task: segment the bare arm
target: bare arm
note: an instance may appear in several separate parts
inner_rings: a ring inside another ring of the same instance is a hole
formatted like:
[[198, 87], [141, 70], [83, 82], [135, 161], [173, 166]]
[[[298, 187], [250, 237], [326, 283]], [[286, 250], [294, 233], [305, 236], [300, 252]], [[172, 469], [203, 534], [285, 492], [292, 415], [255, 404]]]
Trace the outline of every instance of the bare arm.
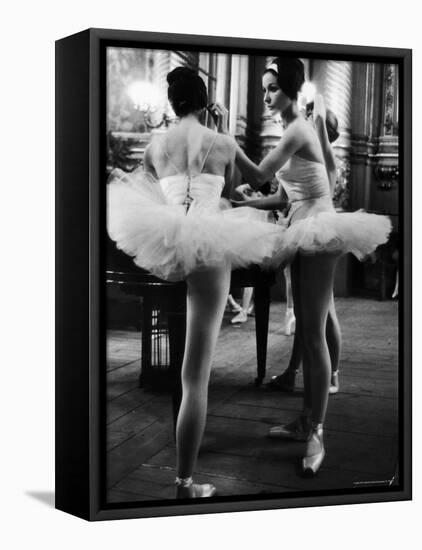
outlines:
[[[255, 189], [257, 189], [273, 177], [276, 172], [288, 161], [290, 157], [298, 151], [305, 144], [305, 136], [294, 121], [288, 128], [277, 146], [257, 165], [249, 159], [239, 146], [236, 147], [236, 164], [247, 181]], [[214, 120], [216, 121], [218, 130], [224, 134], [228, 134], [228, 112], [226, 108], [216, 102], [212, 108]]]
[[335, 155], [328, 138], [327, 129], [326, 131], [325, 121], [318, 117], [315, 121], [315, 126], [317, 133], [321, 146], [327, 173], [329, 181], [330, 189], [331, 194], [333, 194], [335, 186], [336, 180], [336, 164]]
[[336, 182], [336, 160], [334, 152], [329, 140], [326, 125], [326, 112], [324, 102], [322, 96], [318, 94], [315, 98], [314, 115], [314, 121], [316, 130], [321, 147], [323, 155], [330, 186], [331, 195], [333, 194]]
[[273, 177], [276, 172], [305, 144], [305, 136], [296, 123], [292, 123], [288, 128], [276, 147], [262, 160], [258, 166], [247, 157], [239, 146], [236, 150], [236, 163], [239, 168], [246, 179], [255, 190]]
[[235, 163], [235, 149], [236, 145], [234, 141], [227, 137], [229, 143], [228, 144], [230, 148], [230, 158], [228, 163], [225, 169], [225, 184], [222, 193], [222, 197], [226, 198], [230, 200], [232, 193], [233, 179]]
[[154, 167], [152, 159], [152, 144], [149, 144], [146, 148], [144, 154], [143, 165], [144, 163], [144, 171], [153, 175], [154, 178], [158, 179], [158, 176]]
[[286, 207], [287, 203], [282, 196], [282, 186], [280, 185], [276, 193], [268, 197], [264, 197], [260, 198], [241, 201], [231, 201], [236, 206], [247, 206], [252, 207], [263, 210], [281, 210]]

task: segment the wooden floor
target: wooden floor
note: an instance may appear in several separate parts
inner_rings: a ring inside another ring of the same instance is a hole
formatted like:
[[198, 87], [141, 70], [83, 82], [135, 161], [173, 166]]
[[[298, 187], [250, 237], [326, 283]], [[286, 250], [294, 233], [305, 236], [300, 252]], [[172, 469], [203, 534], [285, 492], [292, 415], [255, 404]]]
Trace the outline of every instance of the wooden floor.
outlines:
[[[194, 480], [213, 482], [221, 496], [355, 488], [386, 483], [393, 478], [396, 469], [398, 420], [398, 302], [349, 298], [336, 301], [344, 339], [340, 373], [341, 393], [330, 397], [325, 434], [326, 458], [318, 475], [312, 479], [304, 479], [298, 470], [304, 444], [269, 440], [266, 435], [271, 425], [293, 420], [301, 409], [302, 381], [300, 375], [296, 391], [291, 394], [280, 393], [265, 386], [257, 388], [253, 385], [256, 369], [254, 318], [239, 327], [230, 325], [231, 313], [225, 316], [212, 371], [207, 425]], [[107, 498], [110, 503], [174, 498], [175, 454], [171, 401], [168, 393], [148, 392], [138, 387], [140, 363], [140, 332], [110, 330], [108, 334], [107, 414]], [[284, 336], [282, 329], [285, 303], [273, 303], [271, 309], [266, 380], [283, 369], [287, 364], [293, 338]]]

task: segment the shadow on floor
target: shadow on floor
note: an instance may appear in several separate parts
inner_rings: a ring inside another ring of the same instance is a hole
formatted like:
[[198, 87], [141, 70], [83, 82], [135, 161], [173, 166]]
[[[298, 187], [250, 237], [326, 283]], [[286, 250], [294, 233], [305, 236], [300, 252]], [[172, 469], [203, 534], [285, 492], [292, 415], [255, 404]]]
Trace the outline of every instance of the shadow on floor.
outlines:
[[27, 491], [25, 494], [30, 497], [34, 499], [51, 508], [55, 508], [55, 493], [51, 491]]

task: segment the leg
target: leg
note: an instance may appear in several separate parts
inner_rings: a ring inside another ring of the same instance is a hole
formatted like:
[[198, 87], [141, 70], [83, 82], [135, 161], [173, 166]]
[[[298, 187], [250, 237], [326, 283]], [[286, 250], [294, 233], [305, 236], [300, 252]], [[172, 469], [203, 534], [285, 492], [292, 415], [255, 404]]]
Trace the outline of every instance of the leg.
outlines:
[[270, 287], [268, 282], [260, 280], [255, 287], [255, 319], [256, 339], [257, 361], [257, 377], [255, 380], [255, 385], [259, 386], [265, 377], [266, 371], [266, 363], [269, 319], [270, 297]]
[[331, 360], [326, 335], [328, 314], [332, 300], [334, 273], [338, 256], [326, 254], [319, 254], [311, 257], [301, 256], [300, 282], [301, 306], [300, 313], [304, 359], [304, 368], [308, 368], [311, 399], [311, 410], [312, 428], [302, 463], [303, 472], [307, 475], [314, 475], [318, 470], [325, 456], [323, 441], [323, 423], [325, 419], [328, 400], [331, 371]]
[[275, 389], [286, 392], [292, 392], [294, 391], [296, 375], [300, 367], [302, 360], [302, 350], [298, 332], [295, 332], [294, 336], [293, 345], [288, 366], [280, 375], [276, 375], [272, 377], [269, 383], [270, 386]]
[[327, 341], [331, 362], [331, 382], [329, 392], [331, 394], [337, 393], [339, 390], [338, 372], [341, 352], [342, 340], [340, 327], [335, 308], [334, 296], [332, 295], [327, 319], [326, 334]]
[[283, 271], [285, 279], [286, 291], [286, 304], [285, 327], [285, 334], [290, 335], [295, 332], [295, 325], [294, 304], [292, 288], [291, 277], [291, 269], [289, 264]]
[[287, 309], [293, 309], [294, 305], [293, 293], [292, 290], [291, 273], [291, 269], [290, 265], [289, 265], [285, 267], [283, 271], [285, 279], [286, 289], [286, 305]]
[[[208, 386], [211, 364], [228, 294], [230, 282], [230, 267], [221, 267], [189, 275], [187, 282], [187, 322], [185, 350], [182, 368], [182, 387], [183, 395], [176, 430], [177, 464], [177, 477], [182, 478], [189, 478], [193, 472], [205, 425], [207, 408]], [[193, 496], [194, 486], [187, 488], [178, 486], [178, 496], [184, 497]]]
[[242, 303], [242, 307], [245, 312], [247, 312], [249, 308], [252, 299], [253, 291], [253, 287], [245, 287], [243, 290]]
[[227, 303], [229, 307], [230, 307], [232, 312], [240, 312], [241, 310], [241, 306], [236, 302], [231, 294], [229, 294], [228, 297]]
[[296, 373], [299, 369], [302, 361], [302, 348], [299, 335], [295, 333], [294, 338], [291, 356], [289, 361], [288, 370]]
[[[299, 418], [289, 424], [284, 424], [271, 428], [269, 432], [269, 437], [273, 438], [300, 441], [305, 441], [309, 438], [311, 409], [312, 407], [309, 365], [304, 359], [303, 366], [304, 390], [303, 409]], [[302, 297], [300, 293], [301, 275], [301, 264], [302, 260], [300, 255], [296, 255], [291, 267], [293, 300], [296, 318], [296, 327], [294, 345], [294, 350], [295, 358], [292, 357], [290, 364], [292, 364], [292, 359], [298, 362], [297, 365], [299, 364], [303, 354], [302, 347], [303, 335], [302, 333], [303, 329], [301, 313], [302, 309]], [[286, 372], [289, 375], [290, 365]]]
[[[331, 381], [329, 393], [332, 394], [339, 392], [338, 370], [340, 359], [342, 339], [340, 327], [335, 308], [334, 296], [332, 295], [330, 305], [329, 312], [327, 317], [326, 336], [331, 362]], [[299, 369], [302, 361], [302, 348], [298, 332], [295, 332], [292, 351], [287, 369], [281, 375], [273, 377], [271, 381], [272, 386], [282, 391], [293, 391], [295, 379], [295, 375]]]
[[300, 318], [304, 356], [304, 361], [309, 369], [309, 380], [311, 388], [311, 398], [312, 418], [314, 422], [320, 423], [324, 421], [327, 406], [329, 382], [331, 373], [331, 359], [327, 342], [326, 334], [328, 314], [332, 300], [332, 292], [335, 267], [337, 260], [337, 255], [320, 254], [313, 256], [301, 256], [300, 285], [301, 302], [300, 307]]
[[[269, 384], [276, 389], [283, 391], [290, 392], [294, 390], [295, 380], [296, 374], [300, 367], [302, 360], [302, 352], [299, 333], [299, 330], [294, 330], [294, 338], [292, 350], [288, 366], [284, 372], [277, 376], [273, 376]], [[296, 324], [294, 309], [294, 302], [291, 275], [291, 268], [289, 264], [284, 270], [284, 273], [286, 285], [286, 303], [287, 307], [286, 311], [285, 330], [286, 335], [291, 335], [292, 321], [295, 326]], [[301, 299], [297, 295], [297, 300]]]
[[308, 362], [305, 360], [303, 352], [303, 344], [304, 336], [303, 332], [304, 328], [303, 326], [302, 311], [306, 309], [305, 305], [306, 303], [302, 295], [301, 289], [302, 258], [298, 253], [291, 267], [292, 279], [292, 291], [294, 303], [294, 309], [296, 320], [296, 329], [295, 334], [296, 348], [294, 348], [295, 356], [291, 358], [290, 362], [294, 359], [298, 367], [302, 360], [303, 373], [304, 391], [303, 410], [307, 412], [311, 410], [312, 405], [311, 392], [310, 375]]

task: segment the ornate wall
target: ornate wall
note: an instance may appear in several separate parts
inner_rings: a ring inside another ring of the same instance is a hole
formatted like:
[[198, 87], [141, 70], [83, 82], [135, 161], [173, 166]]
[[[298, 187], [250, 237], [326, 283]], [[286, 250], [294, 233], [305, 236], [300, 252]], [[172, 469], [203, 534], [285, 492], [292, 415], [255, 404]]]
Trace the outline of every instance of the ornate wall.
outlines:
[[355, 63], [354, 68], [353, 104], [352, 163], [351, 199], [353, 207], [363, 207], [367, 209], [389, 214], [396, 226], [398, 214], [398, 102], [398, 67], [394, 65]]
[[355, 63], [354, 68], [352, 127], [352, 153], [351, 204], [353, 208], [363, 207], [370, 211], [389, 215], [393, 224], [393, 231], [388, 244], [378, 248], [374, 263], [367, 262], [362, 266], [355, 266], [355, 273], [361, 272], [362, 286], [378, 293], [381, 298], [390, 297], [395, 284], [398, 254], [399, 179], [398, 100], [398, 67], [394, 65]]
[[[328, 107], [332, 109], [339, 119], [340, 138], [333, 144], [338, 161], [338, 179], [335, 198], [336, 206], [349, 210], [363, 208], [368, 211], [389, 215], [397, 229], [399, 208], [398, 177], [398, 82], [397, 66], [371, 63], [322, 61], [312, 61], [311, 79], [323, 93]], [[384, 298], [388, 295], [395, 282], [396, 235], [394, 231], [388, 245], [379, 248], [373, 259], [374, 263], [353, 264], [350, 281], [351, 287], [372, 290]]]

